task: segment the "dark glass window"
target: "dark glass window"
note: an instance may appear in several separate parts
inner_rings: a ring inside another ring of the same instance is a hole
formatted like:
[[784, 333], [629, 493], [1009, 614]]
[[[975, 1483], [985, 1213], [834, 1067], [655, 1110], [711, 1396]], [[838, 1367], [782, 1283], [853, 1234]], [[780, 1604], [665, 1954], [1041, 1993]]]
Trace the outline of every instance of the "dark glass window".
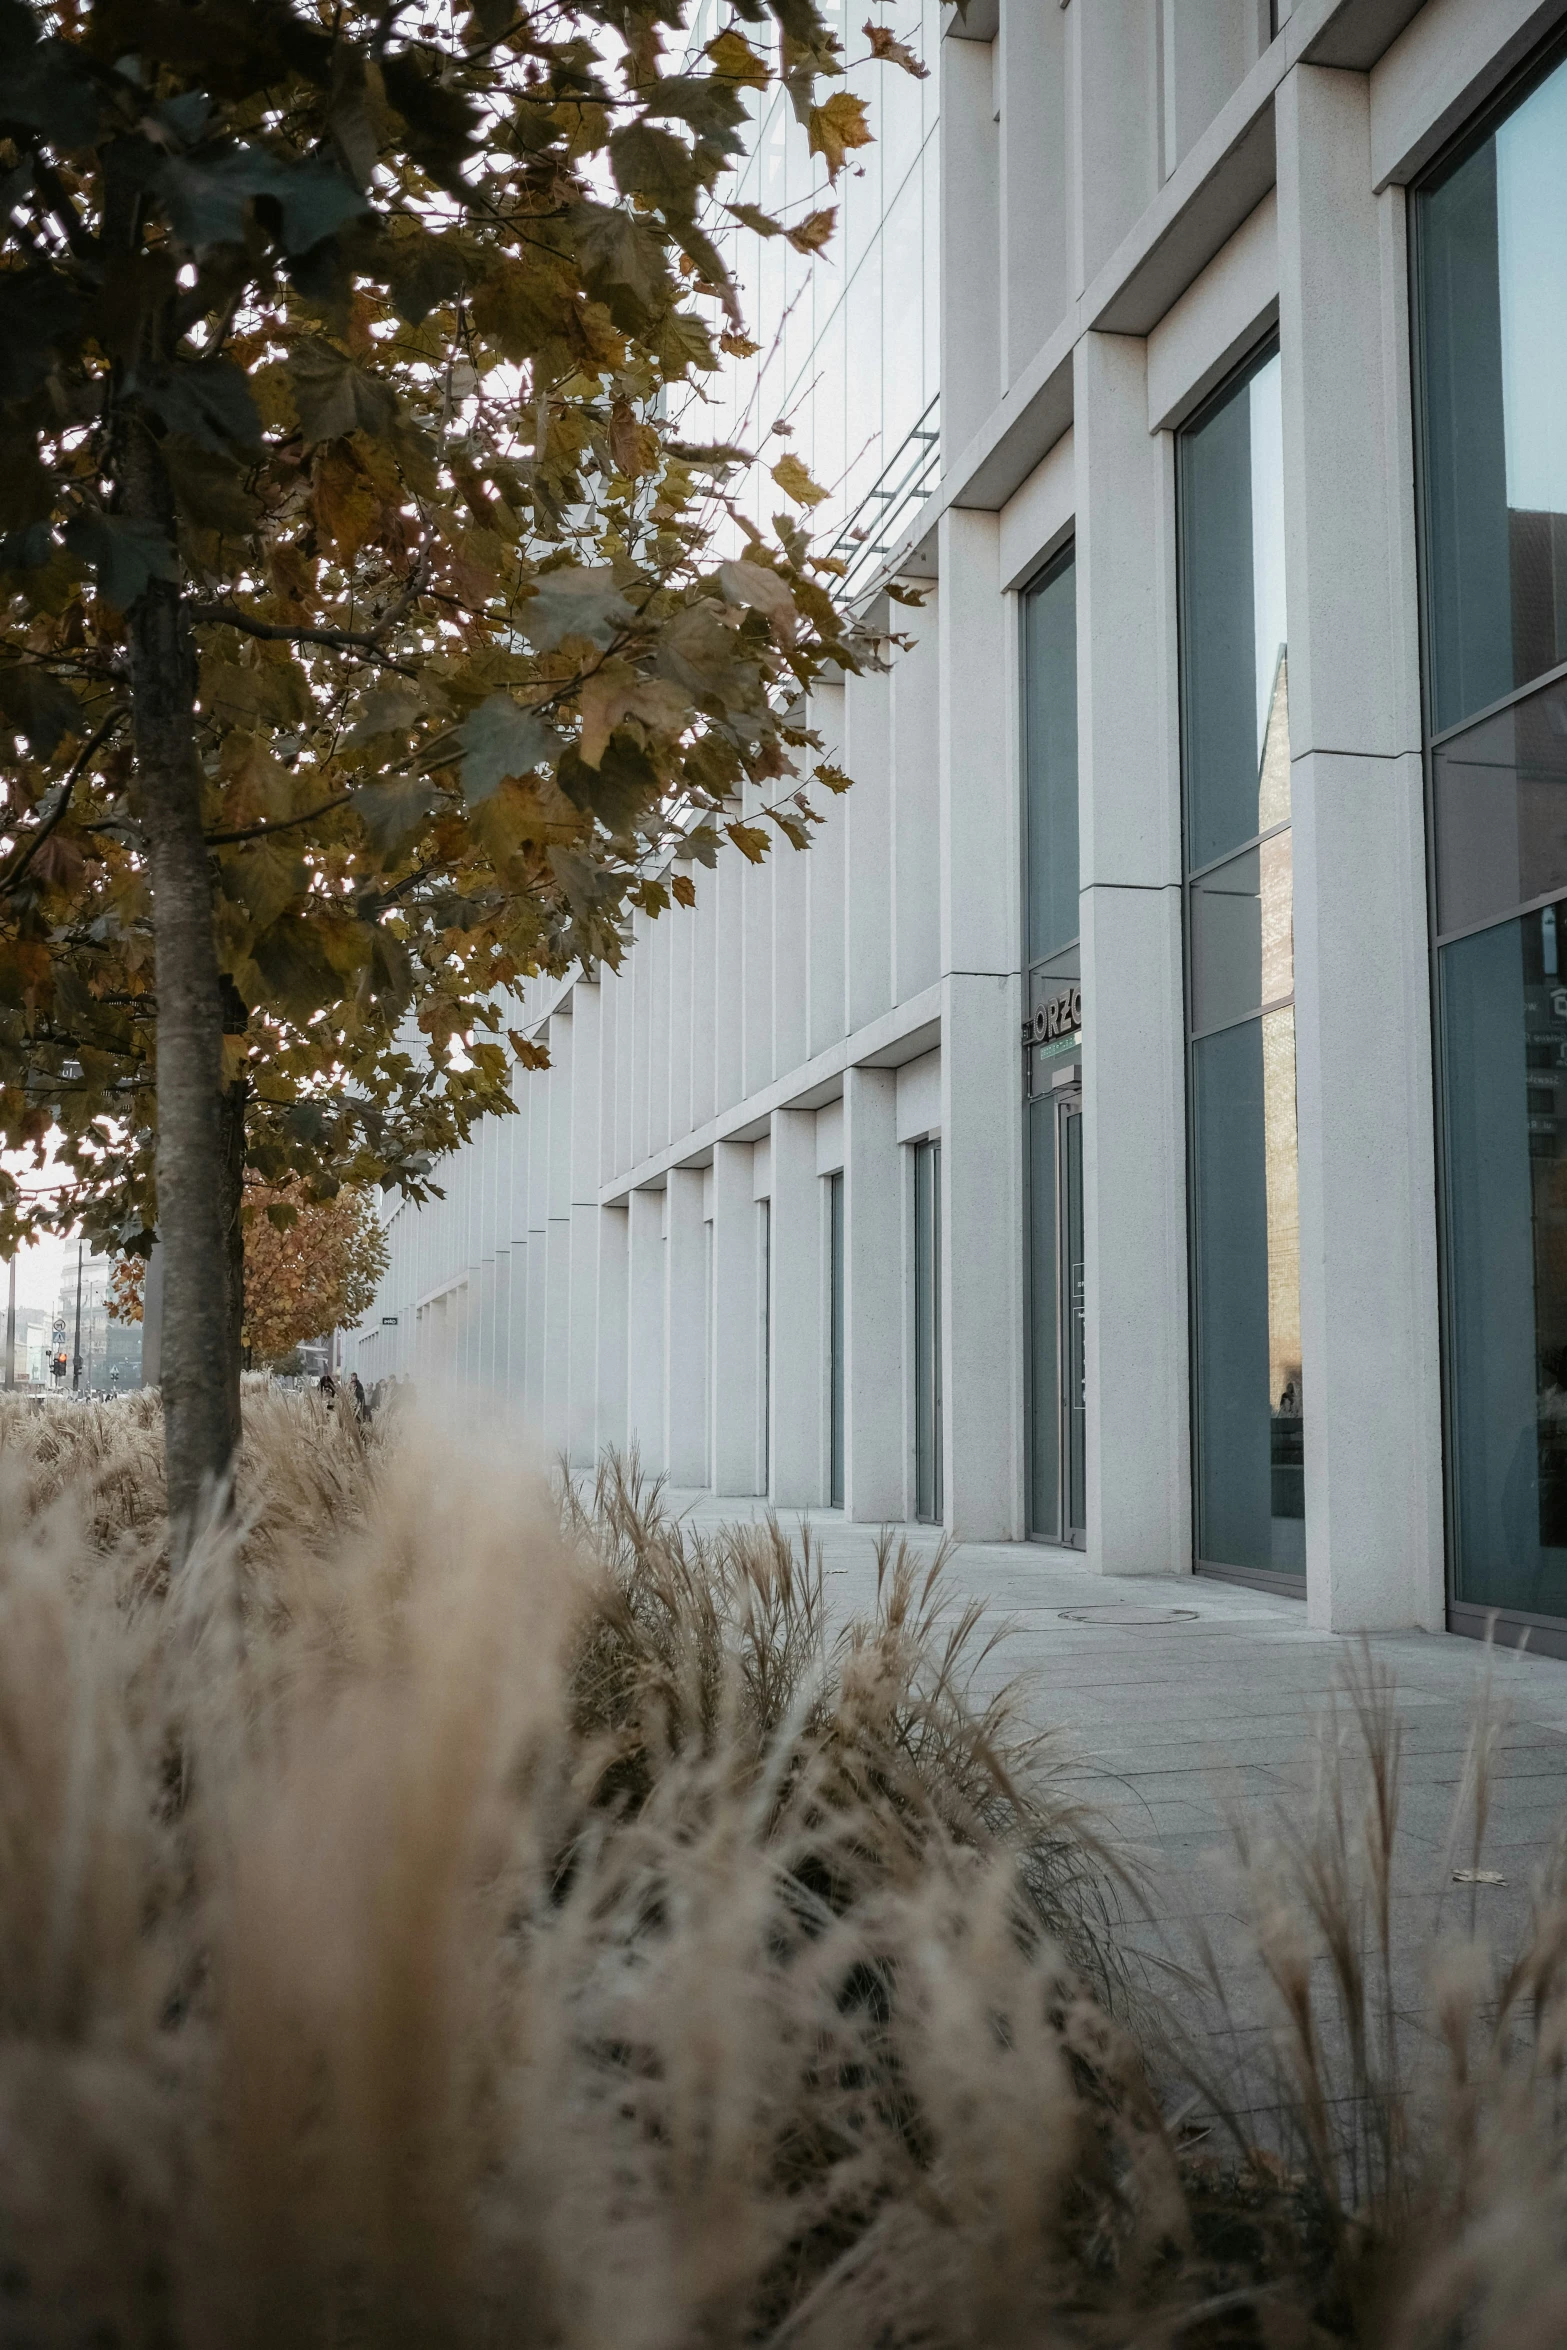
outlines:
[[1287, 647], [1284, 601], [1281, 376], [1277, 353], [1264, 354], [1182, 433], [1178, 454], [1181, 660], [1190, 1095], [1195, 1531], [1198, 1560], [1242, 1575], [1302, 1576], [1305, 1563]]
[[914, 1152], [915, 1424], [916, 1519], [939, 1524], [944, 1512], [943, 1480], [940, 1151], [939, 1140], [917, 1143]]
[[827, 1177], [829, 1234], [829, 1506], [836, 1508], [844, 1507], [846, 1414], [845, 1405], [845, 1271], [844, 1176], [840, 1171]]
[[1031, 966], [1050, 959], [1076, 942], [1079, 934], [1079, 853], [1075, 582], [1074, 554], [1068, 549], [1023, 597], [1025, 722], [1024, 735], [1027, 960]]
[[1447, 1292], [1452, 1437], [1454, 1595], [1460, 1602], [1546, 1616], [1567, 1616], [1567, 990], [1562, 971], [1567, 925], [1566, 899], [1450, 944], [1441, 955]]
[[1417, 304], [1420, 326], [1425, 587], [1431, 723], [1440, 733], [1567, 660], [1567, 196], [1567, 63], [1538, 83], [1498, 126], [1420, 191], [1416, 208]]

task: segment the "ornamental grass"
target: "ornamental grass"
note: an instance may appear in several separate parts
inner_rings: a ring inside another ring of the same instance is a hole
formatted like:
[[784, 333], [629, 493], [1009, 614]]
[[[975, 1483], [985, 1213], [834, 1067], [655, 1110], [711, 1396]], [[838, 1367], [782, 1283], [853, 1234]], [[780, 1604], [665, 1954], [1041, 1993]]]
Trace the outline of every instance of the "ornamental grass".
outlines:
[[[1391, 1687], [1363, 1662], [1345, 1685], [1355, 1751], [1338, 1754], [1314, 1822], [1242, 1844], [1254, 1985], [1272, 2004], [1266, 2120], [1221, 2066], [1222, 2031], [1177, 2034], [1174, 2003], [1126, 1955], [1148, 1890], [1074, 1796], [1069, 1755], [993, 1683], [997, 1634], [936, 1569], [888, 1542], [863, 1615], [829, 1609], [817, 1546], [769, 1525], [694, 1535], [631, 1465], [607, 1464], [592, 1490], [548, 1479], [506, 1435], [403, 1417], [367, 1433], [305, 1396], [251, 1392], [235, 1510], [171, 1574], [163, 1548], [156, 1420], [149, 1404], [0, 1406], [0, 2342], [33, 2345], [560, 2345], [571, 2350], [944, 2350], [960, 2346], [1555, 2345], [1567, 2338], [1567, 2205], [1560, 2084], [1567, 2023], [1567, 1876], [1550, 1872], [1519, 1951], [1493, 1956], [1472, 1933], [1436, 1956], [1428, 2024], [1399, 2017], [1387, 1938], [1400, 1757]], [[1489, 1746], [1481, 1724], [1470, 1779], [1482, 1815]], [[1239, 1988], [1215, 1961], [1217, 2003]]]

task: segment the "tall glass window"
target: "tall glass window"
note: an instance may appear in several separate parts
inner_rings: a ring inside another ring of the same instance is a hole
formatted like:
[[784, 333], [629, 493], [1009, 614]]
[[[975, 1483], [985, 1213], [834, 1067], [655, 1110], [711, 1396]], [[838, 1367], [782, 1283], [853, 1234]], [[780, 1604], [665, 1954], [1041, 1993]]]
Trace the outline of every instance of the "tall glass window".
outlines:
[[1305, 1563], [1287, 647], [1284, 598], [1281, 379], [1277, 351], [1267, 351], [1224, 389], [1180, 436], [1178, 471], [1193, 1323], [1195, 1538], [1199, 1563], [1235, 1574], [1302, 1583]]
[[1567, 62], [1550, 61], [1442, 163], [1414, 199], [1414, 266], [1433, 921], [1436, 940], [1451, 1589], [1456, 1621], [1481, 1621], [1488, 1610], [1549, 1623], [1567, 1614], [1567, 723]]
[[944, 1515], [941, 1353], [940, 1141], [928, 1140], [915, 1145], [913, 1156], [914, 1208], [915, 1429], [915, 1516], [922, 1522], [939, 1523]]
[[1081, 1541], [1083, 1384], [1072, 1354], [1082, 1343], [1081, 1248], [1072, 1241], [1081, 1226], [1080, 1180], [1075, 1198], [1062, 1173], [1080, 1157], [1080, 1106], [1081, 1030], [1075, 561], [1070, 547], [1050, 564], [1022, 597], [1024, 935], [1028, 971], [1023, 1048], [1028, 1210], [1029, 1440], [1028, 1525], [1033, 1537], [1058, 1542]]
[[846, 1475], [845, 1346], [845, 1270], [844, 1175], [839, 1171], [827, 1177], [829, 1269], [829, 1506], [841, 1509], [844, 1505]]

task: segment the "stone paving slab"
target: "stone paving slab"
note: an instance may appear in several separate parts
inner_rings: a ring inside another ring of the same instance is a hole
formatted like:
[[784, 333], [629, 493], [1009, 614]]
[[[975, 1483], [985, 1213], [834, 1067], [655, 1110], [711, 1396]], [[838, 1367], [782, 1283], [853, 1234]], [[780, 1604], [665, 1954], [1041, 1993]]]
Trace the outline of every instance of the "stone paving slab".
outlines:
[[[1266, 1996], [1243, 1960], [1242, 1894], [1231, 1859], [1236, 1819], [1254, 1834], [1308, 1826], [1325, 1744], [1354, 1749], [1354, 1714], [1344, 1675], [1363, 1658], [1392, 1673], [1401, 1741], [1399, 1846], [1391, 1891], [1398, 1946], [1395, 2006], [1413, 2022], [1425, 2014], [1424, 1971], [1444, 1928], [1461, 1929], [1471, 1916], [1503, 1948], [1521, 1931], [1534, 1875], [1550, 1855], [1567, 1807], [1567, 1662], [1485, 1647], [1457, 1636], [1398, 1633], [1353, 1641], [1312, 1630], [1301, 1602], [1208, 1578], [1094, 1577], [1075, 1554], [1034, 1545], [959, 1545], [950, 1552], [941, 1583], [949, 1610], [979, 1596], [1008, 1634], [977, 1678], [985, 1693], [1019, 1680], [1030, 1725], [1059, 1732], [1058, 1763], [1071, 1794], [1100, 1813], [1108, 1833], [1148, 1874], [1147, 1919], [1127, 1921], [1123, 1946], [1133, 1959], [1191, 1965], [1202, 1935], [1221, 1951], [1240, 2055], [1251, 2064], [1266, 2039]], [[850, 1526], [838, 1512], [779, 1513], [792, 1532], [807, 1522], [822, 1556], [830, 1611], [841, 1620], [874, 1604], [878, 1536], [932, 1561], [940, 1545], [932, 1529]], [[1452, 1836], [1472, 1729], [1482, 1702], [1490, 1709], [1495, 1776], [1484, 1858], [1507, 1882], [1473, 1889], [1453, 1882], [1453, 1868], [1469, 1865], [1468, 1827]], [[765, 1514], [756, 1504], [671, 1494], [671, 1503], [702, 1529]], [[1108, 1607], [1181, 1613], [1166, 1622], [1072, 1621], [1068, 1611]], [[1197, 2009], [1183, 1996], [1175, 2001], [1195, 2028]]]

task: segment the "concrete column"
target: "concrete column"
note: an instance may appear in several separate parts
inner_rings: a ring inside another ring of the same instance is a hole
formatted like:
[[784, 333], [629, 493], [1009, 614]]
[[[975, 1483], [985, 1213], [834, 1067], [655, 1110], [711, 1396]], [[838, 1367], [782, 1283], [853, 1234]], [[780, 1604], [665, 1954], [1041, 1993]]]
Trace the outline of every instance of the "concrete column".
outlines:
[[[823, 824], [814, 832], [810, 854], [804, 861], [807, 899], [805, 997], [807, 1005], [805, 1051], [813, 1057], [839, 1041], [846, 1034], [846, 802], [831, 798], [821, 787], [813, 787], [813, 798], [825, 803]], [[828, 762], [842, 761], [845, 688], [819, 686], [811, 698], [810, 719], [823, 741], [823, 756]]]
[[1000, 0], [998, 84], [1003, 105], [999, 124], [1001, 373], [1009, 387], [1064, 314], [1071, 292], [1066, 170], [1067, 28], [1064, 10], [1039, 6], [1038, 0]]
[[574, 1023], [568, 1005], [550, 1019], [550, 1134], [548, 1180], [548, 1230], [546, 1260], [546, 1319], [542, 1430], [553, 1456], [566, 1449], [568, 1438], [569, 1344], [570, 1313]]
[[758, 1378], [758, 1337], [757, 1208], [753, 1193], [753, 1152], [751, 1144], [720, 1141], [715, 1145], [713, 1167], [714, 1328], [713, 1339], [713, 1490], [720, 1495], [751, 1495], [759, 1490], [757, 1447]]
[[844, 1076], [845, 1244], [845, 1515], [853, 1521], [899, 1521], [905, 1514], [904, 1404], [907, 1384], [903, 1352], [905, 1270], [901, 1155], [896, 1132], [896, 1071], [851, 1067]]
[[891, 701], [889, 676], [872, 672], [848, 679], [845, 688], [845, 765], [855, 784], [842, 805], [847, 882], [843, 902], [847, 1027], [850, 1033], [887, 1010], [891, 1001], [892, 937], [891, 868]]
[[998, 144], [993, 43], [964, 38], [961, 19], [954, 21], [940, 43], [941, 331], [942, 446], [945, 460], [957, 456], [983, 423], [1000, 398]]
[[744, 1089], [746, 976], [743, 924], [744, 862], [737, 851], [726, 844], [706, 882], [715, 900], [715, 996], [714, 1000], [715, 1108], [721, 1112], [739, 1099]]
[[822, 1219], [814, 1112], [779, 1109], [771, 1119], [771, 1489], [774, 1500], [782, 1507], [814, 1508], [824, 1499], [823, 1404], [825, 1369], [822, 1300]]
[[526, 1413], [526, 1307], [529, 1273], [529, 1207], [530, 1141], [534, 1099], [534, 1080], [529, 1072], [518, 1070], [512, 1076], [513, 1093], [518, 1105], [515, 1119], [508, 1219], [510, 1239], [511, 1273], [506, 1340], [507, 1394], [515, 1410]]
[[638, 1452], [644, 1472], [655, 1475], [665, 1470], [664, 1437], [664, 1196], [662, 1191], [637, 1190], [629, 1195], [627, 1350], [627, 1447]]
[[1277, 100], [1280, 288], [1295, 895], [1294, 910], [1308, 1605], [1313, 1622], [1336, 1631], [1442, 1625], [1444, 1612], [1434, 1165], [1403, 191], [1372, 195], [1368, 84], [1362, 75], [1301, 65], [1282, 84]]
[[940, 903], [943, 981], [941, 1214], [944, 1473], [947, 1525], [960, 1540], [1008, 1540], [1021, 1532], [1022, 1417], [1021, 1098], [1017, 792], [1005, 632], [1015, 613], [999, 591], [997, 517], [954, 510], [941, 523]]
[[899, 615], [915, 642], [897, 657], [888, 680], [891, 732], [889, 896], [892, 1002], [901, 1003], [934, 983], [940, 973], [940, 766], [938, 744], [940, 700], [940, 591], [932, 588], [920, 610]]
[[672, 1484], [683, 1488], [704, 1487], [707, 1481], [707, 1365], [706, 1242], [704, 1222], [704, 1169], [673, 1168], [667, 1178], [665, 1265], [665, 1461]]
[[624, 1453], [627, 1443], [628, 1306], [628, 1208], [612, 1204], [599, 1210], [597, 1229], [599, 1256], [597, 1291], [597, 1356], [595, 1451], [600, 1457], [607, 1451]]
[[532, 1093], [529, 1139], [527, 1211], [527, 1278], [525, 1304], [524, 1414], [529, 1428], [542, 1444], [545, 1440], [544, 1405], [550, 1133], [552, 1098], [550, 1073], [535, 1071], [528, 1079]]
[[1081, 926], [1083, 1001], [1087, 1551], [1089, 1566], [1105, 1574], [1189, 1572], [1191, 1533], [1178, 733], [1169, 443], [1148, 433], [1145, 345], [1139, 338], [1087, 334], [1075, 351]]
[[602, 1002], [600, 987], [580, 979], [573, 989], [573, 1066], [571, 1147], [567, 1444], [568, 1459], [574, 1471], [591, 1468], [597, 1452], [597, 1386], [599, 1370], [598, 1288], [599, 1270], [598, 1200], [600, 1155]]

